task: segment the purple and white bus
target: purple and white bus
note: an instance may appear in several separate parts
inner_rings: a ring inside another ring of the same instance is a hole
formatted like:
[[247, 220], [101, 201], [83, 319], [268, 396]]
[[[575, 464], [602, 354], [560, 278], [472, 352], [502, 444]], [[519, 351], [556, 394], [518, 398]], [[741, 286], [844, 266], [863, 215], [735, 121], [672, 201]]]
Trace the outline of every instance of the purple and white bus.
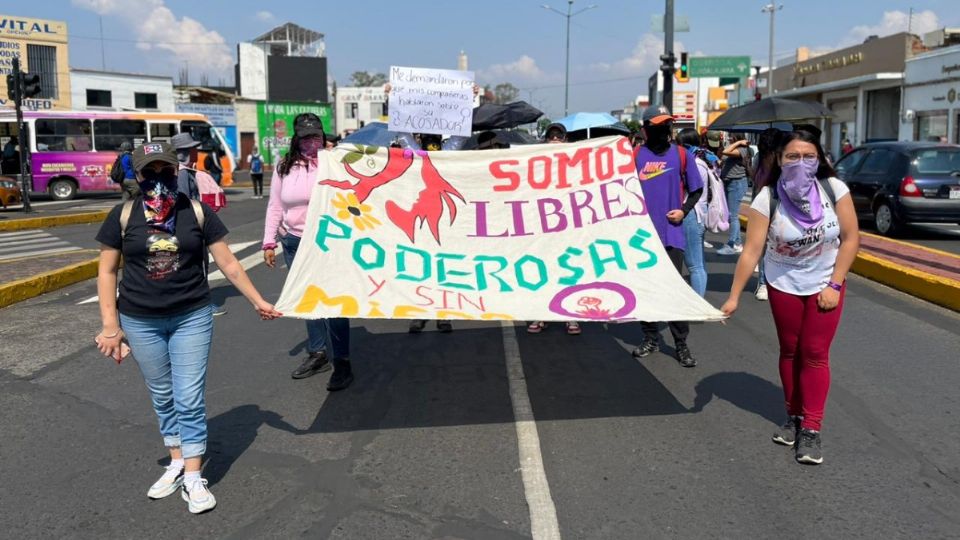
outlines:
[[[202, 167], [207, 152], [215, 151], [223, 170], [222, 185], [227, 186], [232, 183], [232, 173], [236, 165], [234, 156], [222, 136], [203, 115], [182, 113], [104, 112], [85, 111], [24, 111], [24, 122], [29, 124], [33, 178], [32, 193], [48, 194], [55, 200], [73, 199], [78, 193], [119, 192], [121, 186], [110, 179], [110, 171], [122, 142], [129, 141], [135, 146], [150, 141], [168, 140], [177, 133], [188, 132], [201, 142], [198, 167]], [[13, 135], [20, 139], [14, 110], [2, 110], [0, 114], [0, 147], [4, 147]], [[16, 176], [20, 170], [7, 170], [17, 163], [12, 160], [4, 160], [2, 174]]]

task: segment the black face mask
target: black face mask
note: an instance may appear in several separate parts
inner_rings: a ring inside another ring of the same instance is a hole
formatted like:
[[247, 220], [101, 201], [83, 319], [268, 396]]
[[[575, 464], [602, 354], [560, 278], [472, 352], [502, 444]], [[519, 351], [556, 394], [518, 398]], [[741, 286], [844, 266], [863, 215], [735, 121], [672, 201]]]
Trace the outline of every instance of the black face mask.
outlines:
[[644, 126], [644, 130], [646, 135], [646, 139], [645, 146], [653, 152], [659, 154], [665, 152], [670, 146], [671, 125], [669, 124]]
[[162, 184], [175, 190], [177, 187], [177, 181], [178, 179], [176, 170], [172, 168], [165, 168], [158, 171], [151, 169], [144, 169], [141, 173], [142, 179], [141, 184], [150, 184], [148, 185]]

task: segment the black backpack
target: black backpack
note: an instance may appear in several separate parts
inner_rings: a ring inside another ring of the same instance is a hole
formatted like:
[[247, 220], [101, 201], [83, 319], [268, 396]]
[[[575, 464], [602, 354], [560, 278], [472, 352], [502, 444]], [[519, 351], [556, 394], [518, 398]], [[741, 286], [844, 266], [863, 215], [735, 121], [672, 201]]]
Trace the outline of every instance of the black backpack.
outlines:
[[116, 159], [113, 164], [109, 175], [111, 180], [117, 184], [121, 184], [125, 179], [125, 171], [122, 165], [123, 156], [127, 154], [123, 152], [118, 154]]

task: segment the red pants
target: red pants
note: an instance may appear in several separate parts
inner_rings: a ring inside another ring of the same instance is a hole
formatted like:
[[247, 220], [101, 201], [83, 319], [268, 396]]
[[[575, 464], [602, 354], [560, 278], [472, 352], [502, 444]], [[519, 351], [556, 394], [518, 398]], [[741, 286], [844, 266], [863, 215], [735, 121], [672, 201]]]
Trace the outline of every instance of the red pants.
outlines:
[[769, 301], [776, 327], [780, 346], [779, 368], [788, 414], [792, 416], [804, 416], [800, 426], [805, 429], [820, 430], [830, 383], [829, 350], [839, 324], [845, 296], [845, 284], [841, 291], [839, 303], [835, 309], [828, 311], [821, 310], [817, 304], [817, 295], [799, 296], [780, 291], [768, 285]]

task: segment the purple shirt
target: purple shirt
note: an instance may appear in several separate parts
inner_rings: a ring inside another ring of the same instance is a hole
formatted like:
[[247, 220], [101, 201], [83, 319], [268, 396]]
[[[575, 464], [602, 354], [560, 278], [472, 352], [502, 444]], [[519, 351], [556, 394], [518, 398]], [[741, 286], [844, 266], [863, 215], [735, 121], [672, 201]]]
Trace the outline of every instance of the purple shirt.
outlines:
[[676, 145], [672, 145], [663, 155], [655, 154], [646, 147], [641, 147], [637, 154], [636, 165], [649, 215], [663, 246], [683, 250], [687, 247], [682, 222], [674, 225], [668, 221], [666, 215], [670, 210], [681, 209], [687, 193], [703, 189], [703, 181], [697, 168], [695, 156], [688, 151], [686, 157], [686, 187], [681, 191], [680, 160]]

